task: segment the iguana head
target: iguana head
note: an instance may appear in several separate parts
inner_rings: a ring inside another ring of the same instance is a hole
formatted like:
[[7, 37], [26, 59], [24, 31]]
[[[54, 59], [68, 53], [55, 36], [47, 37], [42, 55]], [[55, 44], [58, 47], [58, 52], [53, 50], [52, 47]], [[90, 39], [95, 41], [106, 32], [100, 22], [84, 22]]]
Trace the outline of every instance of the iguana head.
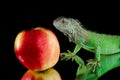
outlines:
[[64, 33], [64, 35], [68, 36], [70, 42], [71, 41], [75, 42], [75, 41], [78, 36], [80, 37], [78, 38], [84, 39], [82, 38], [86, 36], [86, 32], [85, 34], [83, 27], [82, 29], [82, 24], [76, 19], [71, 18], [59, 17], [53, 21], [53, 25], [60, 31], [63, 33]]
[[70, 34], [75, 33], [73, 32], [77, 29], [76, 28], [80, 27], [80, 23], [77, 19], [69, 18], [61, 17], [59, 17], [53, 21], [53, 24], [57, 29], [65, 34]]

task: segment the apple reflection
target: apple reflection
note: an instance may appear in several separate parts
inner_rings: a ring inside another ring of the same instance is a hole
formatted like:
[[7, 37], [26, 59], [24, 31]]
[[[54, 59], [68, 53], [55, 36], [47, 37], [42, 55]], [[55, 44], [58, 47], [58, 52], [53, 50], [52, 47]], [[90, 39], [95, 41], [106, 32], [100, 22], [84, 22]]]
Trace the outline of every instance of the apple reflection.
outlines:
[[52, 68], [48, 69], [44, 71], [40, 71], [38, 72], [30, 70], [26, 71], [22, 77], [21, 80], [62, 80], [60, 75], [57, 70], [53, 69], [55, 68]]

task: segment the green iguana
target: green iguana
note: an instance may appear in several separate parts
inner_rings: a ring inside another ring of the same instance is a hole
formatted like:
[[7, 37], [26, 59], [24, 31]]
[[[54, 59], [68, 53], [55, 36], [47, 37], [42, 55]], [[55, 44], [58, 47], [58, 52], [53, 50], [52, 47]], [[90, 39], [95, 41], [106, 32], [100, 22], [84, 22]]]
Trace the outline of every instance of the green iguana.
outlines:
[[[62, 59], [64, 59], [68, 60], [72, 58], [73, 59], [75, 59], [75, 57], [74, 57], [78, 51], [82, 48], [91, 52], [95, 53], [95, 59], [91, 59], [86, 62], [88, 62], [87, 65], [88, 66], [92, 69], [93, 72], [97, 72], [96, 73], [99, 77], [101, 74], [102, 73], [98, 70], [95, 69], [100, 69], [101, 65], [102, 67], [101, 60], [101, 56], [104, 55], [102, 56], [107, 56], [117, 54], [120, 52], [120, 36], [115, 35], [101, 34], [85, 29], [81, 23], [80, 24], [79, 20], [71, 18], [59, 17], [53, 21], [53, 25], [66, 36], [68, 37], [70, 42], [72, 42], [76, 44], [76, 46], [73, 52], [72, 52], [68, 50], [68, 54], [66, 53], [62, 53], [61, 56], [62, 54]], [[77, 64], [80, 64], [84, 62], [81, 61], [81, 62]]]

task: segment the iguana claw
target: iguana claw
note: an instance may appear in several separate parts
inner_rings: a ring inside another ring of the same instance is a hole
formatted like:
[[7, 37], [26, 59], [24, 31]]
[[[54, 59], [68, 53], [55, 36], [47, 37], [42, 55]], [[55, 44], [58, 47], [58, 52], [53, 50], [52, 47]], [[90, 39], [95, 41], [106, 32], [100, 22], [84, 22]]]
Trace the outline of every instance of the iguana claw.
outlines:
[[96, 67], [100, 67], [99, 68], [101, 67], [100, 63], [101, 62], [96, 59], [91, 59], [87, 60], [87, 63], [88, 61], [87, 66], [89, 70], [94, 69], [91, 71], [95, 72], [96, 71]]
[[68, 50], [66, 51], [68, 52], [62, 53], [61, 53], [60, 57], [61, 55], [61, 60], [67, 60], [65, 61], [72, 59], [73, 62], [75, 54], [72, 52]]

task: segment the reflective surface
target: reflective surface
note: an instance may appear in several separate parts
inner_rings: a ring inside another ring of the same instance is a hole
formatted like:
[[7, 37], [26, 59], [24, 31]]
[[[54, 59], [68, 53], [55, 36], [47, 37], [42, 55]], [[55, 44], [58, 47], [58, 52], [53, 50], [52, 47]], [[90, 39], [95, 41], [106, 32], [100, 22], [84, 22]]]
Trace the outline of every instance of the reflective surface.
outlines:
[[[74, 48], [75, 44], [71, 43], [69, 43], [68, 39], [60, 32], [53, 27], [52, 21], [59, 16], [61, 16], [62, 15], [54, 16], [40, 16], [40, 14], [38, 15], [25, 15], [23, 16], [19, 15], [15, 15], [11, 17], [10, 15], [6, 17], [6, 19], [4, 23], [2, 23], [6, 26], [10, 26], [8, 27], [4, 27], [3, 25], [3, 32], [1, 38], [2, 41], [1, 42], [2, 46], [1, 44], [0, 62], [2, 73], [1, 77], [2, 77], [6, 80], [8, 79], [8, 76], [6, 75], [10, 75], [9, 78], [11, 80], [20, 80], [23, 75], [27, 70], [17, 59], [14, 52], [14, 40], [16, 36], [21, 30], [26, 29], [30, 29], [34, 27], [40, 26], [51, 29], [56, 35], [57, 36], [60, 43], [61, 51], [62, 52], [66, 51], [68, 49], [72, 51]], [[93, 14], [90, 15], [89, 13], [87, 14], [88, 13], [84, 14], [80, 14], [79, 16], [71, 16], [65, 15], [63, 16], [73, 17], [79, 19], [85, 26], [88, 29], [99, 32], [109, 34], [107, 33], [116, 34], [120, 35], [119, 27], [116, 26], [119, 26], [119, 23], [114, 16], [110, 16], [110, 17], [106, 14], [105, 13], [102, 17], [98, 14], [93, 13]], [[62, 79], [63, 80], [74, 80], [75, 78], [76, 71], [78, 66], [76, 63], [71, 61], [72, 60], [66, 61], [61, 61], [59, 60], [57, 64], [54, 67], [59, 73]], [[120, 68], [117, 68], [107, 73], [99, 79], [102, 80], [120, 80], [119, 73], [120, 75]], [[85, 61], [90, 58], [93, 58], [94, 56], [95, 55], [85, 50], [81, 49], [80, 53], [79, 51], [79, 56], [81, 56]], [[117, 15], [116, 17], [118, 17]], [[114, 29], [113, 27], [114, 25]]]
[[37, 72], [29, 70], [25, 72], [23, 76], [22, 75], [21, 80], [62, 80], [60, 75], [57, 70], [53, 69], [55, 68], [51, 68], [44, 71], [41, 71]]

